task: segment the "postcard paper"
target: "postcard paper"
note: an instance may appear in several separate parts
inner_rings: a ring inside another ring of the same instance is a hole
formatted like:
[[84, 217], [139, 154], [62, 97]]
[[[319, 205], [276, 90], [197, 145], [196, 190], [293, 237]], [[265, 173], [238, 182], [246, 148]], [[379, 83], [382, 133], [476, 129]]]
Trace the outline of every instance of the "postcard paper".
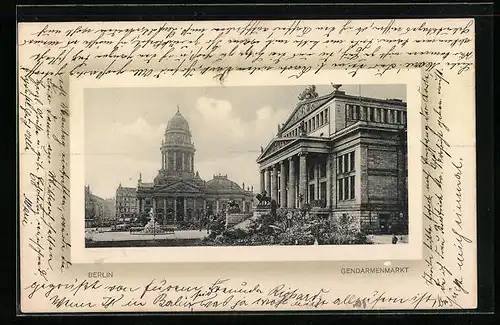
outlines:
[[383, 20], [282, 21], [19, 23], [19, 36], [20, 249], [21, 312], [139, 312], [444, 309], [477, 307], [475, 191], [474, 21], [467, 19]]

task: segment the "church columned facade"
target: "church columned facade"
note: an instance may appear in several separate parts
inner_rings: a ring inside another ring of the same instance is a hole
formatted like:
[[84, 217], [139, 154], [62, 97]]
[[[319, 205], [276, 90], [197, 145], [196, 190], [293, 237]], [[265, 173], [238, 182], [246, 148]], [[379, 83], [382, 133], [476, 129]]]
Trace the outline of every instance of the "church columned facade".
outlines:
[[287, 121], [278, 127], [278, 133], [265, 148], [261, 148], [261, 153], [257, 160], [260, 170], [260, 187], [283, 208], [298, 209], [307, 204], [311, 207], [311, 213], [331, 217], [340, 217], [346, 214], [355, 217], [361, 229], [377, 233], [388, 233], [397, 228], [399, 232], [407, 232], [408, 212], [407, 198], [406, 103], [397, 99], [380, 99], [348, 95], [339, 89], [342, 85], [333, 85], [335, 89], [329, 94], [319, 97], [314, 86], [309, 87], [299, 97], [299, 102]]
[[168, 122], [160, 148], [161, 158], [161, 167], [152, 183], [143, 182], [142, 177], [139, 177], [137, 188], [137, 199], [138, 211], [142, 214], [147, 213], [152, 209], [156, 218], [165, 224], [170, 224], [179, 221], [196, 221], [205, 215], [214, 215], [224, 213], [230, 201], [234, 201], [239, 206], [242, 213], [251, 213], [253, 196], [253, 188], [245, 187], [244, 183], [240, 186], [229, 179], [227, 175], [217, 174], [209, 181], [202, 180], [199, 174], [195, 169], [195, 154], [196, 150], [192, 140], [189, 124], [179, 110]]

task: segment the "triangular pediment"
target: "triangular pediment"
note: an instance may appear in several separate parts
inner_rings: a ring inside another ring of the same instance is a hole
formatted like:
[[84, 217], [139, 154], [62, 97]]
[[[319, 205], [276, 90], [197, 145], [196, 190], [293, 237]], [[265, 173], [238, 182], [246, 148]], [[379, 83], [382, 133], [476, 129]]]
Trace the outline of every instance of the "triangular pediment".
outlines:
[[287, 146], [296, 140], [295, 138], [277, 138], [272, 140], [257, 159], [258, 161], [285, 147]]
[[314, 98], [313, 100], [309, 100], [299, 103], [288, 119], [283, 125], [282, 130], [285, 131], [293, 125], [299, 121], [305, 116], [322, 106], [329, 101], [333, 97], [330, 95]]
[[201, 191], [198, 187], [187, 182], [183, 181], [179, 181], [172, 184], [166, 185], [158, 189], [160, 191], [158, 192], [178, 193], [178, 192], [183, 193], [200, 193]]

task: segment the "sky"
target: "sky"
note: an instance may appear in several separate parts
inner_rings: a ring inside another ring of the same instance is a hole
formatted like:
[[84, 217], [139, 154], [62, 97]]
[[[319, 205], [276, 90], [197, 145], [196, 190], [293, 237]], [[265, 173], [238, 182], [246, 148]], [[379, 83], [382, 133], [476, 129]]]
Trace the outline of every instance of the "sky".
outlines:
[[[90, 186], [92, 193], [103, 198], [114, 198], [118, 185], [135, 188], [140, 172], [144, 182], [152, 182], [161, 167], [160, 145], [168, 122], [176, 112], [178, 105], [181, 113], [188, 121], [196, 150], [194, 164], [202, 179], [208, 181], [216, 174], [223, 174], [240, 185], [244, 182], [245, 186], [253, 186], [255, 191], [259, 191], [259, 173], [256, 159], [260, 153], [260, 146], [265, 147], [277, 133], [278, 124], [284, 123], [296, 106], [298, 101], [297, 97], [306, 86], [263, 86], [219, 87], [122, 88], [87, 88], [84, 93], [85, 184]], [[361, 88], [361, 96], [380, 98], [396, 98], [406, 101], [406, 85], [344, 85], [339, 89], [356, 96]], [[325, 95], [333, 91], [332, 85], [316, 85], [316, 90], [319, 96]]]

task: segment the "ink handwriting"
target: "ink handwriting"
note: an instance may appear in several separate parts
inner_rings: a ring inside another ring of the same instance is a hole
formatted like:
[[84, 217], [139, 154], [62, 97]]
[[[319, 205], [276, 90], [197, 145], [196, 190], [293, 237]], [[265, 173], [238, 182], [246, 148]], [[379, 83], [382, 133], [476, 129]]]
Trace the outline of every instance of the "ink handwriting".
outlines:
[[[470, 190], [464, 185], [468, 168], [466, 159], [457, 153], [450, 134], [457, 131], [450, 118], [450, 108], [445, 99], [450, 93], [451, 78], [472, 74], [474, 65], [474, 28], [472, 20], [378, 20], [296, 21], [241, 21], [224, 23], [206, 22], [64, 23], [21, 24], [19, 36], [19, 117], [21, 257], [24, 261], [21, 270], [27, 280], [22, 289], [27, 299], [51, 306], [58, 310], [135, 310], [150, 309], [185, 310], [318, 309], [336, 306], [355, 309], [370, 309], [410, 306], [414, 308], [460, 308], [461, 298], [470, 294], [472, 283], [466, 272], [471, 266], [470, 247], [475, 241], [466, 225], [471, 221], [465, 212]], [[416, 68], [422, 70], [420, 115], [423, 123], [420, 160], [424, 184], [423, 217], [424, 270], [420, 279], [429, 291], [402, 295], [376, 290], [370, 295], [340, 294], [331, 286], [311, 288], [284, 282], [253, 283], [251, 279], [239, 280], [223, 277], [204, 283], [177, 282], [166, 279], [151, 279], [135, 285], [113, 279], [89, 280], [71, 277], [70, 240], [70, 178], [69, 77], [102, 79], [107, 76], [131, 73], [134, 78], [158, 79], [168, 75], [189, 78], [207, 75], [222, 83], [236, 72], [256, 77], [262, 72], [274, 71], [289, 79], [305, 78], [328, 69], [343, 69], [353, 78], [364, 70], [372, 70], [377, 77], [383, 78], [388, 72]], [[446, 212], [451, 205], [453, 214]], [[453, 193], [446, 191], [452, 185]]]

